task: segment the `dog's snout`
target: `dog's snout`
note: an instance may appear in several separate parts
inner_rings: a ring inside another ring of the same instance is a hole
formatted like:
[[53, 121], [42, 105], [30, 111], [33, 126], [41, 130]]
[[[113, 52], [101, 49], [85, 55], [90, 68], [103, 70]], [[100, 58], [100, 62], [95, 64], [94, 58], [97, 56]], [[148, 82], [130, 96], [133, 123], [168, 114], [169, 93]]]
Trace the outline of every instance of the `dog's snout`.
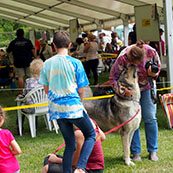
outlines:
[[137, 69], [135, 67], [133, 74], [133, 78], [136, 78]]

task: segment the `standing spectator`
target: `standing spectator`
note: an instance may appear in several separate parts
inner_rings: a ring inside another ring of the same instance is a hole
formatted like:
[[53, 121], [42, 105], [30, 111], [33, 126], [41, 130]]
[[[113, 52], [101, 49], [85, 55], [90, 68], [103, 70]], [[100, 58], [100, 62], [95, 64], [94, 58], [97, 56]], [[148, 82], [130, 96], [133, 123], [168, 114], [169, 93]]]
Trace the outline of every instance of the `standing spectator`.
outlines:
[[162, 55], [166, 54], [165, 53], [165, 43], [162, 38], [163, 32], [164, 32], [163, 29], [160, 28], [159, 30], [160, 34], [160, 39], [162, 51]]
[[58, 54], [45, 61], [41, 74], [39, 82], [44, 85], [45, 92], [48, 94], [49, 104], [49, 108], [50, 120], [57, 119], [57, 121], [63, 136], [66, 144], [64, 153], [63, 158], [63, 173], [71, 173], [73, 155], [75, 150], [75, 137], [73, 129], [73, 124], [80, 128], [80, 129], [84, 135], [85, 139], [76, 168], [75, 173], [84, 173], [87, 161], [93, 148], [95, 142], [96, 134], [89, 117], [84, 108], [82, 102], [84, 88], [89, 83], [84, 70], [81, 62], [78, 60], [69, 56], [68, 55], [68, 50], [71, 46], [69, 35], [67, 32], [61, 30], [55, 33], [53, 41], [55, 46]]
[[113, 45], [109, 43], [108, 42], [105, 49], [105, 53], [114, 53]]
[[20, 172], [20, 168], [19, 163], [15, 156], [15, 155], [19, 155], [21, 152], [21, 150], [18, 144], [14, 138], [12, 134], [9, 130], [5, 129], [1, 129], [2, 126], [5, 120], [5, 113], [0, 105], [0, 172], [3, 173], [18, 173]]
[[76, 51], [77, 52], [73, 53], [72, 57], [74, 57], [80, 59], [87, 57], [86, 56], [86, 54], [84, 52], [84, 42], [82, 38], [78, 37], [76, 40], [77, 46]]
[[43, 61], [43, 62], [47, 59], [51, 57], [52, 57], [53, 54], [51, 46], [49, 46], [46, 40], [42, 39], [41, 41], [40, 39], [40, 52], [39, 53], [40, 57]]
[[[105, 71], [110, 71], [112, 64], [113, 61], [112, 58], [106, 58], [108, 59], [104, 59], [102, 60], [105, 67]], [[112, 44], [108, 43], [107, 44], [105, 49], [105, 53], [114, 53], [113, 46]]]
[[121, 41], [119, 36], [118, 36], [117, 32], [112, 32], [111, 35], [112, 39], [111, 43], [114, 49], [114, 51], [118, 51], [123, 45], [123, 42]]
[[31, 41], [25, 38], [24, 37], [24, 33], [23, 29], [18, 29], [16, 33], [17, 37], [17, 38], [10, 43], [8, 49], [7, 47], [7, 51], [8, 53], [12, 52], [14, 60], [15, 72], [15, 76], [18, 78], [19, 88], [23, 88], [24, 86], [24, 81], [23, 77], [25, 76], [29, 77], [30, 76], [30, 72], [29, 67], [30, 63], [32, 60], [32, 56], [36, 57], [36, 55], [35, 50]]
[[56, 50], [52, 41], [51, 43], [50, 47], [51, 45], [53, 55], [57, 54], [56, 53]]
[[99, 48], [101, 51], [102, 52], [104, 52], [106, 47], [107, 43], [111, 43], [111, 38], [108, 37], [110, 36], [108, 36], [104, 33], [100, 33], [99, 36], [100, 41], [99, 45], [100, 43]]
[[40, 41], [39, 40], [35, 40], [35, 44], [36, 50], [37, 55], [39, 55], [40, 47]]
[[[145, 132], [147, 144], [147, 149], [149, 153], [149, 159], [153, 161], [158, 161], [158, 157], [156, 153], [158, 150], [158, 128], [156, 114], [156, 104], [153, 103], [151, 96], [151, 87], [150, 82], [148, 77], [152, 77], [152, 78], [154, 85], [154, 90], [156, 93], [156, 84], [155, 80], [159, 74], [161, 67], [161, 65], [159, 57], [157, 53], [153, 48], [148, 45], [143, 43], [143, 41], [139, 41], [134, 45], [129, 46], [123, 50], [120, 54], [118, 58], [115, 62], [112, 68], [111, 73], [109, 78], [110, 82], [113, 86], [116, 93], [122, 97], [126, 97], [127, 98], [131, 96], [134, 91], [124, 86], [124, 87], [120, 89], [117, 82], [121, 73], [123, 70], [124, 66], [128, 67], [129, 65], [133, 64], [137, 66], [139, 81], [139, 85], [141, 92], [141, 97], [140, 102], [142, 110], [142, 119], [144, 120], [145, 128]], [[133, 160], [136, 161], [141, 161], [141, 147], [140, 140], [139, 127], [135, 132], [132, 140], [131, 147], [131, 152], [133, 155]], [[153, 59], [158, 63], [158, 69], [159, 69], [157, 73], [153, 72], [152, 71], [151, 66], [149, 66], [146, 70], [146, 66], [147, 62], [151, 61], [152, 63]]]
[[133, 31], [130, 32], [128, 36], [128, 45], [136, 44], [137, 39], [136, 34], [136, 24], [134, 24], [133, 27]]
[[117, 33], [116, 32], [112, 32], [111, 35], [112, 40], [111, 38], [111, 44], [114, 51], [117, 51], [118, 48], [117, 43], [116, 37]]
[[84, 48], [84, 52], [86, 53], [86, 61], [85, 68], [88, 78], [90, 77], [90, 69], [93, 73], [94, 79], [94, 85], [96, 85], [98, 81], [98, 76], [97, 69], [99, 61], [98, 60], [98, 52], [97, 54], [98, 48], [98, 44], [94, 41], [96, 38], [96, 36], [92, 34], [90, 34], [88, 35], [89, 43], [86, 44]]
[[0, 51], [0, 86], [5, 87], [7, 85], [11, 84], [11, 88], [15, 88], [15, 85], [13, 81], [12, 81], [14, 74], [14, 69], [13, 67], [9, 67], [12, 65], [10, 61], [8, 56], [6, 55], [4, 50], [2, 48]]
[[161, 42], [161, 47], [162, 55], [166, 54], [165, 53], [165, 43], [162, 38], [163, 32], [164, 32], [163, 29], [160, 28], [159, 30], [160, 38], [160, 43], [158, 42], [155, 42], [156, 49], [159, 55], [161, 55], [160, 52], [160, 45]]
[[89, 33], [83, 33], [82, 36], [82, 38], [84, 42], [84, 44], [88, 42], [88, 36], [87, 38], [88, 34]]
[[76, 54], [77, 52], [77, 57], [80, 59], [86, 57], [86, 54], [84, 52], [84, 42], [82, 38], [77, 38], [76, 41], [77, 45]]

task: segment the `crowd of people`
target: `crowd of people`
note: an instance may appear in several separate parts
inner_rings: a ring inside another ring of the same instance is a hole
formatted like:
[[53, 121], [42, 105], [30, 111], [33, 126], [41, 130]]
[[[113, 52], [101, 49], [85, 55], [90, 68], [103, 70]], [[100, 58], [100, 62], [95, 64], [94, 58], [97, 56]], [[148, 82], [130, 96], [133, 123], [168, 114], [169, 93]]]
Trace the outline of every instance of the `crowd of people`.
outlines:
[[[98, 52], [118, 53], [119, 55], [112, 67], [110, 74], [109, 80], [106, 84], [110, 85], [113, 89], [115, 93], [122, 97], [130, 97], [133, 91], [125, 86], [120, 94], [117, 82], [124, 66], [135, 65], [138, 71], [139, 83], [141, 91], [141, 99], [142, 117], [144, 121], [147, 145], [147, 149], [149, 153], [149, 159], [153, 161], [158, 161], [157, 150], [158, 152], [158, 128], [156, 114], [156, 104], [154, 104], [150, 95], [151, 86], [149, 81], [148, 76], [152, 77], [155, 93], [156, 89], [155, 81], [159, 74], [161, 66], [159, 55], [155, 49], [143, 41], [134, 41], [136, 34], [129, 33], [129, 46], [123, 48], [123, 43], [118, 36], [116, 32], [112, 32], [111, 38], [103, 33], [99, 34], [99, 40], [94, 34], [83, 35], [83, 37], [76, 39], [77, 47], [76, 51], [70, 57], [69, 52], [71, 46], [70, 35], [66, 32], [61, 30], [55, 33], [52, 46], [57, 51], [54, 55], [51, 45], [50, 47], [45, 39], [39, 42], [41, 48], [36, 51], [30, 40], [24, 38], [24, 31], [20, 29], [16, 32], [17, 38], [11, 42], [7, 49], [8, 53], [12, 52], [14, 61], [14, 67], [9, 73], [14, 73], [18, 80], [19, 88], [24, 89], [18, 97], [23, 97], [36, 86], [43, 85], [49, 100], [49, 110], [50, 120], [56, 119], [66, 144], [63, 156], [52, 154], [48, 155], [44, 161], [43, 173], [50, 172], [60, 172], [69, 173], [73, 170], [76, 173], [92, 172], [102, 173], [104, 169], [104, 158], [101, 143], [106, 137], [95, 121], [91, 120], [84, 107], [82, 102], [84, 93], [84, 87], [90, 84], [87, 78], [91, 78], [91, 70], [94, 78], [94, 85], [98, 85], [98, 76], [97, 72], [98, 60]], [[7, 167], [14, 172], [20, 172], [19, 164], [14, 156], [20, 154], [21, 150], [10, 131], [1, 129], [5, 119], [5, 113], [0, 106], [0, 146], [0, 172], [4, 171]], [[141, 161], [141, 151], [139, 130], [138, 128], [133, 137], [131, 147], [132, 159], [135, 161]], [[152, 66], [146, 67], [146, 63], [154, 58], [157, 63], [159, 69], [156, 73], [152, 71]], [[26, 109], [22, 110], [32, 112], [32, 109]], [[31, 104], [32, 100], [28, 100], [28, 103], [22, 104]], [[24, 76], [28, 77], [24, 83]], [[1, 56], [4, 56], [3, 52], [1, 50]], [[85, 58], [84, 62], [79, 61]], [[36, 54], [39, 53], [39, 58]], [[117, 51], [122, 50], [121, 53]], [[13, 149], [9, 148], [10, 145]], [[74, 132], [74, 126], [76, 129]]]
[[[23, 29], [18, 29], [16, 33], [16, 39], [10, 42], [9, 46], [7, 47], [6, 52], [3, 49], [0, 53], [5, 55], [6, 59], [10, 59], [6, 66], [14, 64], [14, 68], [11, 72], [10, 76], [17, 79], [19, 88], [21, 88], [21, 93], [24, 86], [24, 77], [30, 77], [30, 73], [29, 66], [33, 58], [39, 58], [43, 60], [43, 62], [51, 57], [56, 54], [56, 50], [52, 42], [50, 45], [46, 39], [35, 40], [35, 47], [30, 40], [25, 38]], [[100, 61], [97, 59], [100, 57], [99, 53], [116, 53], [116, 55], [123, 45], [123, 43], [116, 32], [112, 32], [111, 35], [107, 35], [104, 33], [99, 34], [97, 39], [95, 35], [86, 33], [76, 39], [76, 43], [73, 43], [72, 47], [76, 47], [75, 52], [70, 53], [74, 58], [81, 59], [88, 78], [90, 78], [93, 76], [94, 81], [93, 83], [95, 86], [98, 82], [98, 66]], [[114, 60], [110, 58], [109, 59], [101, 60], [105, 67], [105, 71], [108, 70], [109, 72], [114, 61]], [[8, 85], [8, 83], [2, 84], [0, 82], [1, 86]], [[2, 81], [5, 81], [4, 76]], [[1, 80], [1, 74], [0, 77]]]

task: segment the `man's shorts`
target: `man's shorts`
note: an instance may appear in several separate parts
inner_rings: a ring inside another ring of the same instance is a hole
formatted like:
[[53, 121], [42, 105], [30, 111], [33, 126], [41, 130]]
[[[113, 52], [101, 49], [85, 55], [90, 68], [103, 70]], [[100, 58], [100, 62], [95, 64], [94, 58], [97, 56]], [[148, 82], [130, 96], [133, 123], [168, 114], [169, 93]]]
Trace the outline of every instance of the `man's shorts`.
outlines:
[[21, 68], [16, 68], [15, 66], [15, 76], [16, 78], [20, 77], [24, 77], [25, 76], [30, 77], [30, 68], [29, 67]]

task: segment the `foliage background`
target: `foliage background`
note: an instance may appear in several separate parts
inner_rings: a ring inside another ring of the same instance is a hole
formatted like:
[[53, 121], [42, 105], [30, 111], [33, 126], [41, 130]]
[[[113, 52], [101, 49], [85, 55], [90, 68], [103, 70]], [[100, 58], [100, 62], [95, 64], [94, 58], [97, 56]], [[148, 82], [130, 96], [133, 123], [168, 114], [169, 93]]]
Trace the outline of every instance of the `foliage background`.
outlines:
[[[19, 23], [8, 21], [4, 19], [0, 19], [0, 27], [1, 25], [0, 30], [0, 48], [7, 47], [11, 40], [15, 39], [16, 35], [15, 34], [17, 30], [17, 29], [22, 28], [24, 30], [25, 34], [25, 38], [29, 38], [29, 30], [35, 30], [36, 32], [36, 39], [39, 39], [41, 37], [41, 33], [38, 29], [33, 27], [29, 27], [25, 25]], [[11, 34], [7, 33], [10, 32], [11, 32]]]

